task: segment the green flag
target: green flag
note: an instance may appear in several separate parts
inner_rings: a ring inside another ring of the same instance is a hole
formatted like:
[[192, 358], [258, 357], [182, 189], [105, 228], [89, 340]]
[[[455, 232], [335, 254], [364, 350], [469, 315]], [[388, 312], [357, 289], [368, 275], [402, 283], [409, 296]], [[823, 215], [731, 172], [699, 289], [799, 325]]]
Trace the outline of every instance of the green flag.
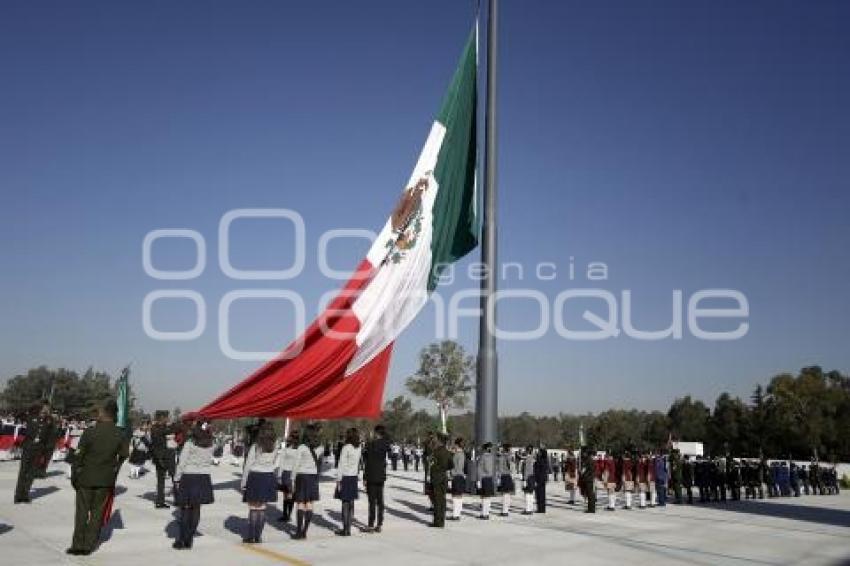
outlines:
[[129, 383], [128, 383], [130, 368], [128, 364], [122, 371], [121, 375], [118, 380], [116, 385], [117, 389], [117, 398], [118, 412], [116, 426], [127, 429], [129, 426]]

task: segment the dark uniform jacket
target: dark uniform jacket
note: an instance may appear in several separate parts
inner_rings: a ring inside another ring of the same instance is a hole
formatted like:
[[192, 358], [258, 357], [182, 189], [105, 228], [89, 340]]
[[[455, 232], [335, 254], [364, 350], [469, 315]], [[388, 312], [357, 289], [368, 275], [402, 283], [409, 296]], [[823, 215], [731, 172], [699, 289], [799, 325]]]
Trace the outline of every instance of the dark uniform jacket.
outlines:
[[364, 464], [364, 480], [368, 483], [382, 483], [386, 481], [386, 461], [390, 448], [390, 442], [385, 438], [376, 438], [367, 442], [363, 456]]
[[118, 470], [123, 460], [127, 458], [129, 450], [129, 441], [124, 431], [111, 422], [101, 422], [85, 430], [80, 439], [72, 470], [73, 483], [75, 487], [87, 488], [106, 487], [114, 486]]
[[435, 486], [446, 486], [448, 482], [447, 472], [453, 467], [453, 460], [452, 455], [445, 446], [441, 445], [436, 448], [431, 456], [430, 477], [431, 484]]

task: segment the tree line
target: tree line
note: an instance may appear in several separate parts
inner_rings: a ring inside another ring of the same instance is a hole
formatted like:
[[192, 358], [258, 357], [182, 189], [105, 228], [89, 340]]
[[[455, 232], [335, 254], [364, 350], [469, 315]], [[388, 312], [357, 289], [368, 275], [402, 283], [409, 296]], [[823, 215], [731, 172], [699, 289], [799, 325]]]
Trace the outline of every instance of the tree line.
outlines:
[[[555, 416], [539, 416], [525, 413], [499, 418], [500, 440], [514, 445], [539, 444], [557, 448], [578, 447], [581, 431], [586, 442], [598, 449], [617, 451], [628, 449], [643, 450], [665, 446], [669, 440], [701, 441], [710, 455], [730, 453], [736, 456], [807, 459], [816, 454], [822, 460], [850, 461], [850, 378], [838, 371], [824, 371], [820, 366], [809, 366], [794, 374], [784, 373], [775, 376], [764, 386], [758, 385], [746, 401], [725, 392], [717, 397], [712, 407], [688, 396], [675, 400], [666, 412], [618, 409], [580, 415], [561, 413]], [[422, 440], [429, 431], [442, 430], [471, 440], [474, 435], [474, 415], [467, 410], [474, 374], [474, 363], [457, 342], [445, 341], [425, 347], [420, 358], [420, 369], [406, 381], [411, 395], [429, 400], [436, 405], [437, 413], [415, 408], [413, 400], [404, 394], [387, 400], [381, 420], [393, 439], [415, 443]], [[0, 395], [0, 412], [21, 414], [34, 404], [49, 399], [56, 410], [67, 417], [86, 417], [102, 401], [115, 395], [115, 380], [107, 373], [89, 369], [81, 375], [66, 369], [49, 369], [43, 366], [8, 379]], [[364, 430], [374, 425], [370, 420], [344, 420], [323, 422], [322, 435], [328, 442], [337, 439], [347, 427], [356, 426]], [[149, 415], [136, 406], [131, 390], [131, 419], [136, 424]], [[238, 431], [248, 420], [242, 419], [226, 424], [226, 430]], [[172, 417], [179, 418], [179, 409], [175, 408]]]

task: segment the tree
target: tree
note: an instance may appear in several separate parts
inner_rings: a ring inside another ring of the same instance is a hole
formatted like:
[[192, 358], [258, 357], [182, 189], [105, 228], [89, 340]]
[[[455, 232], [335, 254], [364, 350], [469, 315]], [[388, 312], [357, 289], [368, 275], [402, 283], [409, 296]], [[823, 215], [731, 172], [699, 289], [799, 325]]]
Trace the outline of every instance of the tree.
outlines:
[[390, 438], [401, 441], [408, 438], [411, 420], [413, 414], [412, 401], [401, 394], [385, 404], [383, 415], [383, 421]]
[[680, 399], [676, 399], [668, 411], [668, 415], [672, 435], [678, 440], [695, 441], [706, 441], [707, 423], [710, 412], [709, 408], [700, 400], [693, 401], [690, 395]]
[[406, 382], [407, 387], [414, 395], [428, 399], [436, 403], [439, 411], [442, 432], [447, 432], [447, 418], [449, 410], [453, 408], [462, 409], [466, 407], [469, 393], [472, 389], [472, 376], [475, 369], [475, 363], [472, 357], [467, 355], [461, 345], [454, 341], [447, 340], [437, 343], [433, 343], [420, 352], [420, 366], [416, 374], [409, 377]]
[[748, 451], [747, 432], [748, 426], [747, 407], [740, 399], [731, 397], [728, 393], [724, 392], [716, 400], [714, 410], [709, 420], [708, 431], [709, 451], [713, 454], [723, 454], [727, 452], [739, 455], [745, 455]]
[[[45, 365], [30, 370], [25, 374], [15, 376], [8, 380], [2, 393], [3, 403], [6, 409], [15, 413], [22, 413], [28, 410], [32, 405], [45, 400], [50, 401], [53, 408], [61, 414], [83, 418], [91, 415], [94, 409], [105, 401], [115, 396], [114, 382], [109, 374], [104, 372], [97, 372], [90, 368], [80, 377], [76, 372], [62, 368], [49, 370]], [[133, 406], [134, 398], [131, 392], [130, 399], [131, 407]]]

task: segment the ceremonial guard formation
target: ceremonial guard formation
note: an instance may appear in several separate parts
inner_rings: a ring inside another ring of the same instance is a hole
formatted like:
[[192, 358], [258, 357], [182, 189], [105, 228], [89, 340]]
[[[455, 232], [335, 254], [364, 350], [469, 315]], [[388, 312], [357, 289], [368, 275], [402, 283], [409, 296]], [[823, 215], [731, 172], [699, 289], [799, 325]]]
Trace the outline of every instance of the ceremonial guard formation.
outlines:
[[[211, 473], [223, 456], [215, 456], [216, 447], [227, 447], [234, 457], [229, 463], [242, 466], [240, 485], [243, 501], [248, 507], [248, 518], [242, 542], [251, 545], [262, 543], [267, 507], [283, 493], [280, 521], [290, 522], [294, 506], [298, 508], [293, 539], [304, 539], [313, 520], [313, 504], [320, 498], [319, 481], [325, 459], [333, 458], [334, 497], [341, 501], [341, 523], [334, 533], [345, 538], [352, 535], [355, 502], [359, 497], [360, 470], [368, 500], [368, 525], [361, 528], [363, 533], [380, 533], [384, 527], [386, 470], [393, 462], [393, 446], [399, 446], [399, 459], [405, 462], [405, 447], [391, 442], [383, 425], [376, 425], [365, 444], [357, 428], [349, 428], [333, 450], [323, 448], [318, 425], [309, 423], [280, 442], [272, 422], [261, 419], [245, 428], [243, 438], [224, 438], [205, 420], [193, 420], [170, 424], [167, 411], [157, 411], [153, 427], [144, 421], [134, 433], [115, 426], [117, 406], [112, 401], [99, 409], [96, 423], [83, 431], [76, 450], [70, 450], [70, 430], [66, 434], [77, 506], [71, 554], [86, 555], [95, 550], [102, 526], [108, 522], [118, 470], [129, 455], [131, 480], [140, 480], [143, 465], [149, 457], [156, 468], [156, 507], [165, 507], [165, 477], [171, 475], [179, 530], [172, 546], [178, 550], [192, 549], [200, 521], [201, 506], [215, 503]], [[500, 517], [509, 517], [517, 479], [524, 493], [523, 516], [547, 512], [548, 481], [562, 481], [567, 504], [585, 503], [587, 513], [595, 513], [600, 495], [608, 511], [666, 507], [668, 494], [676, 504], [707, 504], [746, 499], [836, 494], [839, 490], [836, 466], [824, 466], [814, 457], [808, 465], [757, 458], [682, 456], [677, 448], [640, 452], [630, 449], [615, 453], [584, 446], [580, 451], [549, 450], [543, 445], [516, 450], [506, 443], [498, 447], [486, 442], [477, 453], [459, 436], [449, 444], [447, 434], [429, 433], [421, 452], [422, 475], [433, 515], [432, 527], [445, 527], [445, 520], [461, 520], [467, 494], [476, 494], [479, 519], [491, 519], [493, 498], [501, 494]], [[52, 444], [56, 428], [45, 405], [31, 411], [14, 502], [28, 501], [29, 488]], [[417, 447], [410, 446], [408, 475], [416, 472]], [[447, 517], [447, 498], [451, 496], [451, 510]]]

